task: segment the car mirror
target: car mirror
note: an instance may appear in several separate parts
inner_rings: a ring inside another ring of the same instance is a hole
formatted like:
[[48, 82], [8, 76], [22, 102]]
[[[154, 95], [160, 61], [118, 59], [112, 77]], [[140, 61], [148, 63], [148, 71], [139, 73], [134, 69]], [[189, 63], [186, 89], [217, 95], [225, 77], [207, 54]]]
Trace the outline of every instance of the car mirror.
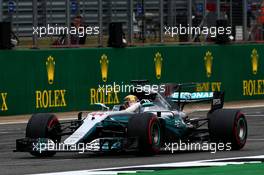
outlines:
[[151, 102], [147, 102], [147, 103], [142, 104], [142, 107], [151, 107], [155, 105]]
[[101, 110], [109, 110], [109, 106], [108, 108], [105, 104], [100, 103], [96, 103], [93, 105], [99, 106], [103, 109]]

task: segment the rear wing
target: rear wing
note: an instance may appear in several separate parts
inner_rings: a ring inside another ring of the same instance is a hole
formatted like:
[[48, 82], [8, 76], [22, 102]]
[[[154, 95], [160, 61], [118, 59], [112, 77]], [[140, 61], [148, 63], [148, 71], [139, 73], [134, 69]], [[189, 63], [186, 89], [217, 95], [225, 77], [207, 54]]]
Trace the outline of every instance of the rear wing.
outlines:
[[205, 101], [212, 100], [213, 98], [213, 92], [191, 92], [193, 93], [187, 92], [175, 92], [170, 95], [171, 100], [176, 102], [180, 101], [181, 102], [194, 102]]
[[196, 85], [199, 83], [192, 83], [178, 84], [174, 84], [170, 83], [172, 84], [165, 84], [165, 91], [163, 94], [164, 97], [173, 103], [174, 103], [174, 107], [175, 106], [181, 110], [182, 110], [185, 104], [189, 103], [204, 102], [208, 101], [211, 102], [211, 110], [214, 110], [223, 108], [224, 102], [224, 92], [210, 92], [206, 91], [202, 92], [197, 92], [196, 89]]
[[[202, 102], [207, 102], [205, 101], [211, 102], [211, 108], [212, 112], [214, 110], [223, 108], [224, 102], [224, 92], [206, 92], [208, 91], [201, 92], [197, 92], [196, 90], [197, 84], [201, 84], [196, 82], [197, 83], [191, 82], [193, 83], [182, 83], [178, 84], [174, 83], [169, 83], [160, 85], [160, 87], [165, 87], [165, 89], [163, 88], [159, 88], [157, 92], [152, 92], [148, 94], [141, 90], [143, 92], [132, 92], [132, 94], [138, 96], [139, 100], [144, 99], [155, 100], [157, 94], [160, 94], [172, 108], [176, 108], [179, 110], [183, 110], [185, 104], [189, 103]], [[132, 85], [133, 84], [140, 85], [145, 85], [149, 83], [149, 81], [147, 80], [131, 80]]]

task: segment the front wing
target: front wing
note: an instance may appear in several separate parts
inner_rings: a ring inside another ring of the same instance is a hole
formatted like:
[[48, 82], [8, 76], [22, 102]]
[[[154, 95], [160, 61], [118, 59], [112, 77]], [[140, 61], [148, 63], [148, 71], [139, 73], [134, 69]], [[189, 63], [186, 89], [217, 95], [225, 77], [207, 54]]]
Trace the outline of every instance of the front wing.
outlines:
[[35, 139], [31, 138], [25, 138], [16, 140], [16, 147], [15, 152], [48, 152], [81, 152], [79, 153], [88, 152], [111, 152], [132, 151], [136, 151], [138, 147], [138, 139], [136, 138], [108, 137], [110, 138], [98, 138], [88, 143], [80, 143], [72, 145], [68, 145], [61, 142], [53, 142], [52, 140], [45, 138], [39, 138]]

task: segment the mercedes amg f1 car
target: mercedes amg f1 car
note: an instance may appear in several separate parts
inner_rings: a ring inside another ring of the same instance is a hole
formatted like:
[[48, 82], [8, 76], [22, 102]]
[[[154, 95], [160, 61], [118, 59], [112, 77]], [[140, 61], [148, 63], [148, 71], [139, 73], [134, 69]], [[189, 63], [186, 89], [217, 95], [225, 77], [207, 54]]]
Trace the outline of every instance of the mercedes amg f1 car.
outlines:
[[[42, 157], [53, 156], [56, 152], [63, 151], [80, 151], [80, 149], [91, 152], [120, 152], [131, 151], [151, 155], [155, 154], [164, 149], [165, 143], [182, 142], [230, 143], [231, 150], [238, 150], [244, 147], [247, 137], [247, 122], [244, 114], [238, 110], [232, 109], [223, 109], [224, 99], [224, 92], [190, 92], [184, 91], [184, 87], [193, 87], [196, 83], [188, 84], [165, 84], [165, 92], [143, 90], [130, 92], [138, 98], [138, 101], [126, 109], [121, 109], [122, 105], [115, 105], [111, 110], [101, 103], [102, 110], [93, 112], [80, 112], [75, 120], [67, 121], [59, 121], [55, 115], [42, 113], [32, 115], [27, 124], [25, 138], [16, 140], [16, 151], [21, 152], [28, 152], [35, 156]], [[195, 103], [198, 102], [205, 102], [210, 103], [211, 108], [205, 117], [190, 118], [184, 110], [184, 106], [189, 103]], [[135, 81], [139, 84], [143, 81]]]

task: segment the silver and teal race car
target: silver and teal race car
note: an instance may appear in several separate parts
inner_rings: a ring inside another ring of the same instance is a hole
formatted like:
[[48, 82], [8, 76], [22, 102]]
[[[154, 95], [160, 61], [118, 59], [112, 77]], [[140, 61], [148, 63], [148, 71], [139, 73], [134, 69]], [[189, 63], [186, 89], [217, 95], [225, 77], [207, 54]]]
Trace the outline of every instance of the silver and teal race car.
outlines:
[[[27, 125], [25, 138], [16, 140], [16, 151], [21, 152], [28, 152], [35, 156], [42, 157], [53, 156], [56, 152], [73, 151], [83, 152], [87, 151], [92, 152], [122, 152], [131, 151], [146, 155], [152, 155], [164, 150], [172, 143], [222, 143], [229, 146], [233, 150], [238, 150], [244, 147], [247, 137], [247, 122], [244, 114], [238, 110], [230, 109], [223, 109], [224, 100], [224, 96], [223, 92], [189, 92], [184, 90], [185, 87], [194, 87], [194, 83], [188, 84], [165, 84], [165, 92], [142, 90], [139, 92], [135, 90], [131, 94], [137, 97], [137, 101], [127, 108], [123, 108], [122, 104], [116, 105], [111, 109], [100, 103], [102, 110], [93, 112], [80, 112], [76, 120], [66, 121], [59, 121], [57, 117], [53, 114], [46, 114], [42, 113], [32, 115]], [[211, 108], [204, 117], [189, 117], [184, 111], [184, 106], [189, 103], [198, 103], [196, 102], [210, 103]]]

